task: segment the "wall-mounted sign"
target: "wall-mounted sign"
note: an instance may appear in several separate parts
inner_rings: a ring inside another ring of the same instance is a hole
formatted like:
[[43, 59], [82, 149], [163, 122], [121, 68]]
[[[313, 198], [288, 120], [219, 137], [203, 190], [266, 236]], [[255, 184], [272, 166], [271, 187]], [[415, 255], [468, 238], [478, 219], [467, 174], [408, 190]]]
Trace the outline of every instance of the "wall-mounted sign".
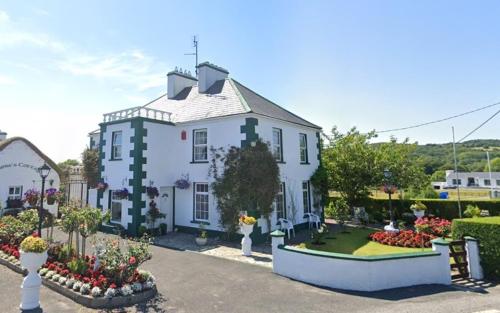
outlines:
[[0, 170], [6, 169], [9, 168], [24, 168], [31, 169], [35, 171], [38, 171], [39, 166], [35, 166], [30, 164], [27, 164], [20, 162], [16, 163], [12, 163], [0, 165]]

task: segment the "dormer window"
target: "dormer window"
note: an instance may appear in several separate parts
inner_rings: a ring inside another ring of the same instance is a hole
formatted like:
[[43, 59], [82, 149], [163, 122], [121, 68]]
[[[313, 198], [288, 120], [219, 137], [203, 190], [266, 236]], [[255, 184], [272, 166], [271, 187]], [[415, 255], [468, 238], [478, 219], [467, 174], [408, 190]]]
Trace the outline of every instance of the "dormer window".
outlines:
[[208, 160], [208, 144], [207, 129], [198, 129], [193, 131], [193, 162], [207, 162]]

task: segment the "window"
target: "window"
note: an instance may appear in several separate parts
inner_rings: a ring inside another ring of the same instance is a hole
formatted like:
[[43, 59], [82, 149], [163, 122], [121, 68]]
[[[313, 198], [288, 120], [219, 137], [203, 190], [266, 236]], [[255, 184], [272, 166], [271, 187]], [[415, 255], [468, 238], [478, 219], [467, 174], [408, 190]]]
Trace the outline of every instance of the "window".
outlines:
[[304, 163], [308, 163], [308, 158], [307, 139], [307, 135], [302, 133], [299, 134], [300, 153], [300, 162], [306, 164]]
[[117, 222], [121, 222], [122, 212], [122, 200], [114, 193], [116, 192], [111, 192], [111, 221]]
[[[456, 179], [452, 179], [452, 185], [457, 185], [457, 180]], [[461, 179], [458, 179], [458, 185], [461, 185], [462, 183]]]
[[194, 202], [195, 207], [194, 218], [197, 221], [201, 220], [202, 221], [207, 221], [209, 217], [209, 200], [208, 187], [208, 183], [195, 183], [194, 190], [195, 194], [194, 198], [195, 204]]
[[11, 200], [18, 200], [22, 199], [22, 191], [23, 187], [21, 186], [11, 186], [10, 188], [9, 186], [8, 198], [6, 199]]
[[283, 161], [283, 156], [282, 137], [282, 130], [278, 128], [273, 128], [273, 140], [272, 142], [273, 154], [276, 160], [276, 161], [281, 162]]
[[491, 180], [489, 179], [484, 179], [484, 185], [487, 186], [491, 186]]
[[116, 131], [112, 133], [112, 147], [111, 158], [112, 160], [121, 159], [122, 155], [122, 132], [120, 131]]
[[310, 196], [310, 192], [309, 181], [304, 181], [302, 184], [303, 203], [304, 213], [311, 213]]
[[208, 151], [207, 130], [205, 129], [200, 129], [198, 130], [194, 130], [193, 133], [193, 162], [207, 161], [208, 159]]
[[500, 186], [500, 179], [497, 179], [496, 181], [496, 185], [499, 186]]
[[280, 189], [276, 196], [275, 203], [274, 202], [277, 219], [282, 218], [286, 218], [285, 203], [284, 183], [280, 183]]

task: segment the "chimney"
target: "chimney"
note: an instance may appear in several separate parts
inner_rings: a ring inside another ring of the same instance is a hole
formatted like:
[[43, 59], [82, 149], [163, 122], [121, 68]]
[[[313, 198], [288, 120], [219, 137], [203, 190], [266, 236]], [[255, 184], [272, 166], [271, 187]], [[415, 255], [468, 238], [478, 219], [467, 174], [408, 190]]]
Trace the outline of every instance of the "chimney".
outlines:
[[2, 132], [0, 129], [0, 141], [3, 141], [7, 139], [7, 134], [6, 132]]
[[198, 88], [200, 93], [205, 93], [216, 81], [223, 80], [227, 78], [229, 73], [226, 69], [215, 65], [208, 62], [203, 62], [197, 66], [198, 72], [198, 80], [199, 78]]
[[196, 77], [191, 76], [191, 73], [187, 71], [182, 72], [182, 69], [177, 69], [177, 66], [174, 71], [172, 71], [167, 74], [168, 80], [168, 87], [167, 94], [169, 99], [176, 97], [184, 88], [189, 87], [196, 85], [197, 81]]

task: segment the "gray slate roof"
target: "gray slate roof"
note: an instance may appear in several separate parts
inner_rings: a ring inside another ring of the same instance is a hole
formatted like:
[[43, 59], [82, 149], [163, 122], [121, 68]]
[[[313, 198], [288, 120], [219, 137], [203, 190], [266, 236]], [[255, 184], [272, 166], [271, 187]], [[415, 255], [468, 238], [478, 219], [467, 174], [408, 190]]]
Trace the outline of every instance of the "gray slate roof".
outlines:
[[166, 111], [172, 113], [172, 122], [179, 123], [240, 114], [253, 113], [289, 122], [317, 129], [322, 128], [305, 120], [265, 98], [231, 78], [215, 82], [205, 93], [199, 93], [197, 86], [190, 87], [183, 89], [174, 99], [168, 99], [166, 94], [151, 102], [145, 105], [145, 107]]

